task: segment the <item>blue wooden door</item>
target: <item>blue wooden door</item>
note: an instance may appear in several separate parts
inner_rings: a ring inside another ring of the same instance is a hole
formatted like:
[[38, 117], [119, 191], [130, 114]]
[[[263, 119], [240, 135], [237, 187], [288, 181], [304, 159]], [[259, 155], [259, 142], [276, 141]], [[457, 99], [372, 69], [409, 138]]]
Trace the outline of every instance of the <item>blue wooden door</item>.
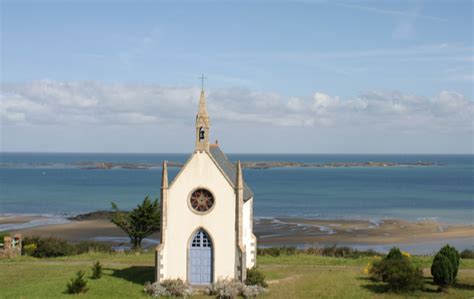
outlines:
[[210, 284], [212, 281], [212, 244], [210, 239], [208, 235], [204, 231], [200, 230], [194, 235], [191, 241], [189, 248], [188, 261], [188, 281], [192, 284], [197, 285], [201, 285]]

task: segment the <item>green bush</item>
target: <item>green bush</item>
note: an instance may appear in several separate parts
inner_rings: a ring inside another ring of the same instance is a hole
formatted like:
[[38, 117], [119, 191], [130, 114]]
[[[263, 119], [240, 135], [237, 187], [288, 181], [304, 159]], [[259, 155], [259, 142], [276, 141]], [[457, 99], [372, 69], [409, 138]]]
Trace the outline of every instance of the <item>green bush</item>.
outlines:
[[70, 255], [74, 253], [74, 249], [72, 245], [68, 243], [64, 240], [51, 237], [45, 238], [41, 238], [37, 236], [32, 237], [25, 237], [22, 243], [23, 248], [29, 248], [31, 244], [36, 244], [36, 248], [29, 254], [35, 257], [41, 258], [48, 257], [54, 257]]
[[78, 271], [75, 277], [70, 280], [71, 281], [66, 284], [67, 289], [67, 293], [71, 294], [75, 294], [84, 293], [88, 290], [87, 285], [87, 280], [85, 280], [84, 275], [84, 271]]
[[64, 240], [52, 237], [44, 238], [37, 236], [25, 237], [22, 242], [23, 250], [23, 254], [40, 258], [49, 257], [65, 256], [85, 253], [90, 252], [111, 252], [111, 246], [106, 244], [92, 241], [83, 241], [76, 243], [69, 243]]
[[438, 285], [442, 288], [446, 288], [454, 284], [457, 276], [459, 266], [460, 258], [458, 251], [453, 247], [446, 245], [438, 251], [433, 260], [433, 263], [431, 269], [431, 273], [433, 277], [434, 283]]
[[395, 247], [391, 249], [385, 258], [388, 260], [398, 260], [403, 258], [404, 257], [402, 253], [399, 248]]
[[433, 277], [434, 283], [442, 289], [446, 288], [452, 285], [454, 281], [453, 273], [452, 269], [452, 265], [449, 259], [445, 256], [441, 254], [437, 254], [434, 259], [431, 268], [431, 273]]
[[474, 250], [467, 249], [463, 250], [460, 254], [460, 258], [465, 259], [474, 259]]
[[246, 285], [257, 285], [261, 286], [265, 288], [268, 286], [265, 280], [265, 276], [264, 275], [257, 267], [253, 267], [253, 268], [247, 270], [247, 276], [245, 282]]
[[97, 279], [101, 278], [102, 274], [102, 266], [100, 262], [98, 261], [97, 261], [93, 264], [92, 271], [92, 277], [93, 279]]
[[108, 253], [112, 252], [112, 248], [111, 245], [98, 242], [94, 241], [80, 241], [80, 242], [72, 244], [74, 248], [74, 254], [81, 254], [91, 252], [101, 252]]
[[273, 256], [275, 257], [283, 255], [294, 255], [303, 254], [321, 256], [339, 257], [348, 258], [370, 257], [375, 256], [381, 256], [381, 254], [371, 249], [362, 251], [345, 246], [341, 247], [333, 246], [329, 246], [325, 247], [312, 247], [306, 248], [284, 247], [279, 247], [257, 248], [257, 254], [262, 256], [267, 255]]
[[401, 251], [397, 248], [392, 248], [390, 251], [381, 261], [374, 263], [370, 271], [373, 280], [387, 282], [387, 286], [390, 291], [401, 292], [410, 292], [422, 289], [423, 287], [423, 274], [421, 269], [414, 267], [409, 258], [403, 255]]

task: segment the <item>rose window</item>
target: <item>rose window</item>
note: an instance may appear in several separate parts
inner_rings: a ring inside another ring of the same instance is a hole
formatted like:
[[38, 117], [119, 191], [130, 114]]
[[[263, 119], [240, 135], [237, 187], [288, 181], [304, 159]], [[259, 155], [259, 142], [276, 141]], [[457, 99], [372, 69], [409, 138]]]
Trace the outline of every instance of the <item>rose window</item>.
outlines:
[[190, 200], [190, 203], [193, 209], [198, 212], [206, 212], [211, 209], [214, 203], [214, 198], [212, 194], [208, 191], [204, 189], [198, 189], [192, 193]]

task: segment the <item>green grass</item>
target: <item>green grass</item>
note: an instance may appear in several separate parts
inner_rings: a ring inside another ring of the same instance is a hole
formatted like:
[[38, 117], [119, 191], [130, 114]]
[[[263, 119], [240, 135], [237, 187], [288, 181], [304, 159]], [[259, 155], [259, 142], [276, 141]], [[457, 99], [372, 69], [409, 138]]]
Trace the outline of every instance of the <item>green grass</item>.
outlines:
[[[96, 253], [90, 253], [84, 255], [67, 257], [40, 259], [28, 257], [22, 257], [0, 260], [0, 298], [72, 298], [72, 295], [65, 294], [66, 284], [75, 274], [79, 270], [85, 270], [88, 277], [92, 274], [91, 268], [94, 261], [99, 260], [103, 265], [103, 278], [96, 280], [88, 279], [89, 292], [77, 296], [81, 298], [146, 298], [142, 291], [144, 283], [153, 279], [153, 266], [154, 258], [153, 253], [116, 255]], [[368, 258], [349, 259], [302, 255], [276, 257], [266, 256], [259, 256], [258, 261], [259, 266], [266, 276], [269, 283], [270, 293], [263, 297], [273, 298], [407, 298], [402, 295], [385, 293], [383, 284], [374, 283], [368, 279], [367, 275], [362, 274], [362, 269], [372, 259]], [[449, 290], [448, 296], [454, 298], [467, 298], [474, 297], [474, 260], [462, 260], [458, 286]], [[436, 286], [432, 285], [429, 273], [432, 257], [412, 257], [413, 262], [425, 268], [426, 290], [410, 295], [415, 297], [432, 298], [444, 298], [446, 294], [436, 293]], [[198, 299], [206, 296], [197, 296]]]

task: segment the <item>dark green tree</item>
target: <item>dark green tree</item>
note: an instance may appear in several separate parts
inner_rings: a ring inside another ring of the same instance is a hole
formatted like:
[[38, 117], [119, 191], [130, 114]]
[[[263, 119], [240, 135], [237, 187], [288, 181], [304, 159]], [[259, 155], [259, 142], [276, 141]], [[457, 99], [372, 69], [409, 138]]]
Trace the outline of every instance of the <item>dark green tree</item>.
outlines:
[[454, 281], [453, 274], [452, 266], [450, 261], [446, 256], [441, 254], [437, 254], [434, 259], [431, 268], [431, 273], [433, 277], [434, 283], [440, 287], [440, 289], [445, 289], [452, 285]]
[[84, 293], [88, 290], [87, 285], [87, 281], [84, 277], [85, 273], [82, 270], [77, 272], [75, 277], [70, 280], [71, 281], [66, 284], [67, 289], [67, 293], [71, 294], [75, 294]]
[[433, 259], [433, 263], [431, 269], [431, 273], [433, 277], [435, 284], [439, 285], [442, 290], [454, 284], [457, 276], [459, 265], [460, 259], [458, 251], [453, 247], [446, 245], [440, 249]]
[[92, 272], [92, 277], [93, 279], [97, 279], [101, 278], [102, 274], [102, 266], [100, 262], [98, 261], [97, 261], [93, 263]]
[[148, 196], [144, 200], [141, 205], [137, 205], [136, 208], [129, 212], [120, 211], [117, 205], [112, 202], [112, 211], [110, 218], [111, 222], [113, 223], [123, 230], [129, 237], [134, 249], [140, 248], [143, 239], [160, 229], [160, 207], [157, 199], [151, 201]]

